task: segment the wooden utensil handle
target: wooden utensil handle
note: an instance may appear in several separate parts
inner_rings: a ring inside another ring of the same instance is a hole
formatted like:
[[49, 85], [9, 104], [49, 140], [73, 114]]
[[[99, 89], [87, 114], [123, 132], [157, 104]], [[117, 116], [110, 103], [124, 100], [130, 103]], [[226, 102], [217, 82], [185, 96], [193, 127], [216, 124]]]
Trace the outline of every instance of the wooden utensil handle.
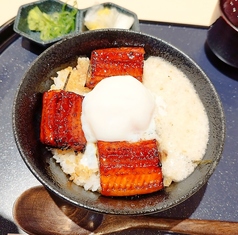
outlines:
[[[201, 235], [231, 235], [238, 234], [238, 223], [229, 222], [221, 221], [199, 220], [188, 219], [182, 220], [162, 219], [160, 219], [159, 218], [159, 226], [161, 230], [162, 225], [164, 225], [164, 229], [170, 231], [181, 233]], [[158, 224], [158, 222], [153, 221], [153, 226], [157, 224]]]
[[116, 216], [118, 217], [112, 216], [105, 216], [103, 223], [99, 227], [95, 232], [95, 234], [105, 234], [109, 233], [113, 231], [121, 231], [125, 229], [134, 228], [152, 228], [160, 230], [175, 232], [183, 234], [202, 235], [233, 235], [238, 234], [238, 223], [234, 222], [217, 221], [209, 220], [203, 220], [183, 219], [185, 220], [162, 218], [157, 218], [148, 216], [132, 217]]

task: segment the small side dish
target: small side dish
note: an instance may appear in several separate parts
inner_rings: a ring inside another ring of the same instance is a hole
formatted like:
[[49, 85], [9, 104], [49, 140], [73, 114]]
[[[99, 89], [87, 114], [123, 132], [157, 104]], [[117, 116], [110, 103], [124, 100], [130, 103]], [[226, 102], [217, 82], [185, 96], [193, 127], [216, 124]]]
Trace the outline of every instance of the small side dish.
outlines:
[[93, 7], [87, 10], [87, 11], [84, 18], [84, 23], [86, 27], [90, 30], [100, 29], [109, 28], [114, 28], [129, 29], [131, 28], [133, 24], [135, 19], [134, 16], [118, 11], [116, 7], [112, 6], [111, 7], [102, 5], [98, 5]]
[[140, 31], [139, 21], [135, 13], [115, 4], [109, 2], [89, 7], [85, 9], [78, 9], [77, 2], [72, 6], [59, 0], [42, 0], [23, 5], [19, 9], [14, 24], [14, 31], [36, 43], [44, 46], [48, 46], [66, 37], [72, 36], [74, 34], [93, 30], [101, 28], [114, 28], [127, 29], [135, 31]]
[[42, 0], [29, 3], [21, 6], [18, 10], [16, 18], [14, 22], [14, 31], [18, 33], [24, 37], [40, 45], [44, 46], [48, 46], [64, 38], [74, 34], [80, 31], [81, 27], [80, 22], [81, 22], [80, 13], [78, 9], [59, 0]]
[[48, 14], [44, 12], [41, 11], [38, 6], [36, 6], [28, 12], [27, 21], [29, 29], [33, 31], [39, 31], [40, 33], [40, 38], [44, 41], [46, 41], [54, 39], [61, 36], [66, 35], [75, 30], [76, 20], [77, 9], [76, 8], [71, 11], [65, 9], [67, 4], [63, 4], [61, 12], [55, 12]]

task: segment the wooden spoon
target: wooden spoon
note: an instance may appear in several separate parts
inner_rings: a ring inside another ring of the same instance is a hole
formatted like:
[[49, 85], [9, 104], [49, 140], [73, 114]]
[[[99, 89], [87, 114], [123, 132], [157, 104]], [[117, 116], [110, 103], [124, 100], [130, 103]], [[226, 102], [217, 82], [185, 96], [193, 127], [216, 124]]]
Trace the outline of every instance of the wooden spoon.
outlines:
[[120, 216], [101, 214], [95, 213], [82, 208], [78, 208], [51, 194], [42, 186], [38, 186], [25, 191], [15, 202], [13, 210], [13, 215], [16, 222], [22, 230], [29, 234], [40, 235], [84, 235], [93, 233], [94, 234], [106, 234], [125, 230], [130, 228], [151, 228], [160, 230], [180, 233], [185, 234], [208, 235], [233, 235], [238, 233], [238, 223], [234, 222], [185, 219], [183, 220], [163, 218], [157, 218], [149, 216]]

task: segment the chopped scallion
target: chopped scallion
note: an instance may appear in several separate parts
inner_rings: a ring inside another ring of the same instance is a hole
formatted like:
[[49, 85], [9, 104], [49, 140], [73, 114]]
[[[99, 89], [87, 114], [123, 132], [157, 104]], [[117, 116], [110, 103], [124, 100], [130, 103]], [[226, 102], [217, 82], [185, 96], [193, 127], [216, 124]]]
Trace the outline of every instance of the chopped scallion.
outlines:
[[77, 9], [75, 7], [72, 11], [68, 11], [64, 8], [66, 8], [66, 4], [64, 4], [62, 8], [61, 12], [55, 12], [51, 14], [47, 14], [41, 11], [38, 6], [37, 6], [30, 10], [27, 19], [28, 25], [30, 30], [35, 31], [39, 31], [41, 40], [45, 41], [50, 40], [69, 33], [75, 30], [75, 18], [77, 13]]

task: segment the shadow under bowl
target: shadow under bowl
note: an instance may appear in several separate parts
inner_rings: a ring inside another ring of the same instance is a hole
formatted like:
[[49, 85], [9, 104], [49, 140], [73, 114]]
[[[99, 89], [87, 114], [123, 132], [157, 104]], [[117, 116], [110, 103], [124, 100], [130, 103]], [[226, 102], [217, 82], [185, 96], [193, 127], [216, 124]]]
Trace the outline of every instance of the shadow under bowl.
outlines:
[[[222, 153], [225, 135], [225, 123], [223, 109], [218, 95], [209, 79], [196, 63], [181, 51], [162, 40], [142, 33], [126, 30], [97, 30], [85, 32], [63, 40], [55, 44], [42, 53], [31, 66], [24, 76], [17, 91], [13, 106], [13, 130], [16, 143], [23, 160], [34, 175], [43, 185], [56, 195], [77, 206], [101, 213], [115, 214], [120, 215], [137, 215], [154, 213], [166, 210], [183, 202], [199, 190], [208, 180], [214, 171], [220, 159]], [[145, 59], [151, 56], [159, 56], [171, 63], [183, 72], [190, 80], [197, 92], [204, 106], [208, 116], [210, 129], [209, 140], [204, 159], [210, 161], [210, 164], [200, 164], [190, 176], [183, 181], [178, 183], [174, 183], [169, 187], [161, 191], [154, 193], [140, 196], [115, 198], [103, 196], [95, 192], [86, 191], [81, 187], [69, 182], [68, 178], [62, 171], [58, 164], [53, 160], [51, 154], [39, 139], [42, 101], [42, 93], [48, 90], [51, 84], [51, 78], [57, 71], [70, 65], [72, 66], [76, 65], [78, 56], [86, 56], [90, 57], [92, 50], [102, 48], [121, 47], [124, 46], [140, 46], [145, 48]]]

